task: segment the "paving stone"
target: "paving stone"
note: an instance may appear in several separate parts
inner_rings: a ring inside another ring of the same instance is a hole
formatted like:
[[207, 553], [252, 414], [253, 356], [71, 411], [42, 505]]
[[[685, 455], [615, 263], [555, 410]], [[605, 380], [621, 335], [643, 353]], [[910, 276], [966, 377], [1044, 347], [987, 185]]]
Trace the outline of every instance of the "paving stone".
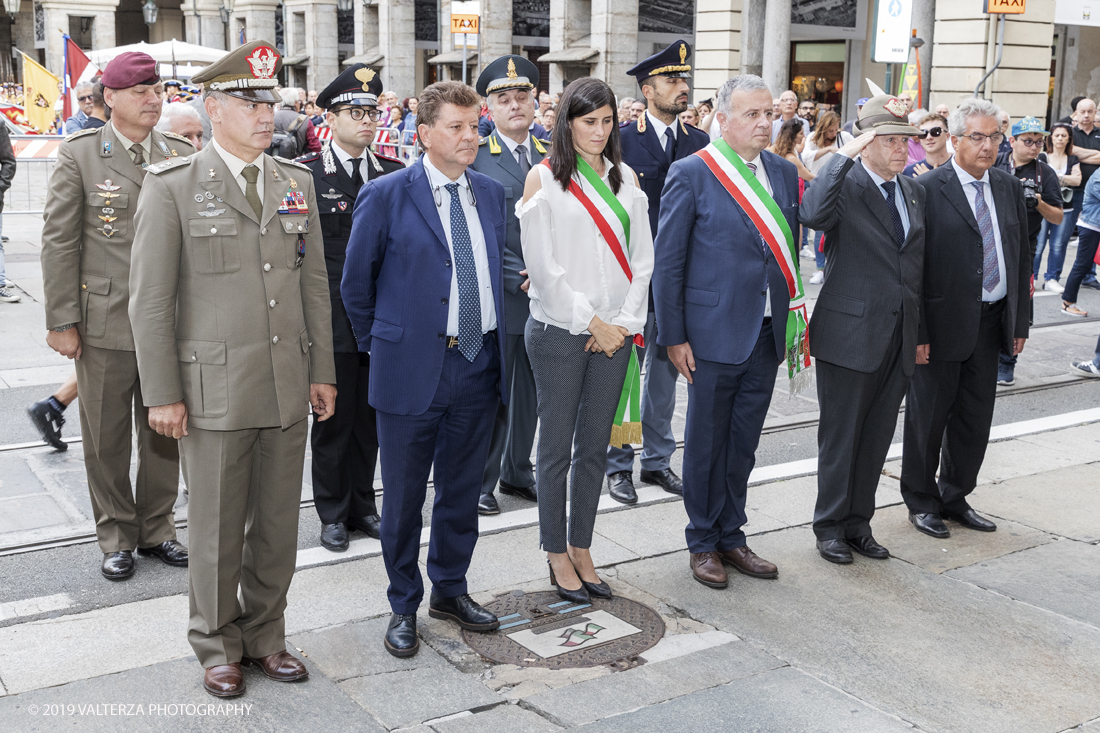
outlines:
[[[746, 506], [767, 517], [776, 519], [783, 526], [795, 526], [812, 523], [818, 489], [816, 476], [807, 476], [749, 487]], [[884, 475], [880, 480], [876, 493], [876, 506], [880, 507], [902, 502], [897, 481]]]
[[[311, 674], [307, 680], [290, 684], [271, 681], [255, 670], [245, 670], [246, 693], [239, 698], [217, 699], [201, 689], [202, 669], [195, 657], [186, 658], [26, 693], [0, 698], [0, 730], [33, 733], [72, 729], [90, 733], [144, 732], [189, 733], [196, 731], [258, 732], [317, 729], [317, 720], [324, 720], [324, 730], [342, 730], [372, 733], [384, 731], [367, 712], [351, 700], [306, 659]], [[45, 711], [64, 710], [64, 716], [46, 716]]]
[[950, 572], [951, 576], [1095, 626], [1100, 628], [1100, 547], [1071, 540], [1061, 540], [1021, 552], [974, 565]]
[[910, 522], [908, 509], [903, 505], [878, 510], [872, 523], [873, 534], [880, 543], [889, 549], [893, 556], [935, 573], [939, 573], [1005, 555], [1052, 541], [1052, 535], [1009, 521], [997, 519], [997, 532], [988, 533], [972, 531], [952, 521], [947, 522], [952, 535], [945, 539], [934, 538], [917, 531]]
[[337, 681], [358, 677], [426, 667], [443, 668], [447, 666], [445, 660], [431, 648], [422, 643], [418, 654], [402, 660], [384, 651], [383, 640], [390, 618], [388, 614], [381, 617], [300, 634], [288, 638], [288, 644], [300, 650], [330, 678]]
[[1100, 460], [1100, 456], [1095, 452], [1078, 452], [1048, 445], [1045, 450], [1037, 452], [1033, 443], [1020, 439], [989, 444], [979, 475], [979, 480], [994, 481], [1000, 482], [1023, 476], [1029, 476], [1071, 466], [1086, 464]]
[[1091, 461], [1100, 461], [1100, 430], [1097, 425], [1091, 424], [1060, 430], [1023, 436], [1019, 440], [1029, 444], [1091, 459]]
[[356, 561], [311, 568], [296, 572], [288, 593], [288, 606], [286, 610], [286, 634], [291, 635], [305, 631], [391, 613], [386, 594], [388, 579], [382, 557], [377, 556]]
[[[0, 514], [0, 534], [70, 524], [72, 520], [58, 505], [52, 497], [45, 493], [6, 499], [0, 502], [3, 511]], [[94, 531], [94, 525], [89, 528]]]
[[742, 642], [731, 642], [662, 662], [657, 662], [568, 687], [540, 693], [525, 699], [525, 703], [567, 727], [579, 725], [665, 701], [783, 665], [781, 661]]
[[979, 511], [1014, 521], [1053, 534], [1087, 542], [1100, 542], [1100, 490], [1100, 463], [1094, 463], [1006, 481], [993, 487], [979, 487], [975, 492], [973, 506]]
[[431, 724], [432, 728], [439, 733], [483, 733], [487, 731], [500, 731], [508, 733], [548, 733], [562, 729], [532, 711], [523, 709], [516, 705], [504, 704], [476, 714], [458, 717], [442, 722]]
[[449, 668], [423, 668], [355, 678], [338, 683], [342, 690], [371, 713], [387, 728], [409, 727], [422, 722], [499, 703], [502, 698], [488, 689], [473, 677]]
[[24, 458], [12, 455], [4, 456], [0, 455], [0, 498], [5, 498], [20, 495], [41, 493], [45, 491], [41, 482], [33, 473]]
[[1006, 731], [1057, 731], [1100, 715], [1100, 630], [1069, 624], [1050, 613], [903, 562], [858, 558], [852, 566], [826, 564], [814, 551], [812, 532], [806, 527], [768, 534], [756, 540], [754, 549], [780, 566], [780, 579], [767, 582], [733, 575], [730, 590], [706, 589], [691, 578], [683, 552], [620, 566], [620, 577], [672, 603], [692, 617], [738, 635], [788, 663], [875, 706], [925, 729], [999, 733]]
[[776, 733], [890, 733], [913, 730], [911, 726], [869, 706], [795, 669], [782, 668], [755, 675], [623, 715], [604, 719], [584, 729], [599, 733], [653, 731], [681, 731], [727, 733]]

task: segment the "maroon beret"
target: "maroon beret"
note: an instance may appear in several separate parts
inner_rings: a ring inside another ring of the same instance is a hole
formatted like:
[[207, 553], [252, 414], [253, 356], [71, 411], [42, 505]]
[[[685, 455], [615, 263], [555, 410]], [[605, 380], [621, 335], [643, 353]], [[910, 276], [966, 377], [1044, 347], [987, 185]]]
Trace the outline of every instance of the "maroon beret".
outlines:
[[101, 80], [104, 87], [114, 89], [124, 89], [141, 84], [156, 84], [161, 80], [157, 68], [157, 62], [148, 54], [141, 52], [124, 52], [112, 59], [103, 71]]

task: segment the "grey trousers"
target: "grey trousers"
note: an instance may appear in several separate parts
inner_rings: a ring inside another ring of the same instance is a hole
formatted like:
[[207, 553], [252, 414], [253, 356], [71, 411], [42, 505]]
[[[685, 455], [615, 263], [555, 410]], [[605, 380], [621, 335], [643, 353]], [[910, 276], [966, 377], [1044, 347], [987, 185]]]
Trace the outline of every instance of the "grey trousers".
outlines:
[[[596, 511], [603, 485], [606, 451], [631, 352], [629, 342], [610, 358], [603, 354], [584, 351], [589, 335], [572, 335], [567, 331], [529, 318], [524, 333], [536, 385], [540, 428], [537, 455], [536, 491], [538, 495], [541, 546], [548, 552], [565, 553], [568, 544], [580, 548], [590, 548]], [[566, 512], [567, 476], [570, 470], [570, 508], [567, 528]]]

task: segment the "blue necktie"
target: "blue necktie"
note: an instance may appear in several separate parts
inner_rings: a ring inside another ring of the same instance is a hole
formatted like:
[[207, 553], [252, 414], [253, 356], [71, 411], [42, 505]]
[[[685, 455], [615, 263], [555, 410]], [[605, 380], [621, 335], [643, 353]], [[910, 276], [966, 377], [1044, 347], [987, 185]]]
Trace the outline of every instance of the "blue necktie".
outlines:
[[463, 356], [472, 364], [481, 350], [483, 341], [481, 315], [481, 306], [477, 275], [472, 249], [472, 243], [467, 222], [459, 196], [457, 182], [444, 185], [450, 196], [450, 220], [452, 244], [459, 292], [458, 347]]
[[983, 242], [983, 289], [988, 292], [992, 292], [1000, 282], [996, 245], [991, 214], [984, 197], [984, 181], [972, 181], [976, 191], [974, 199], [978, 222]]
[[891, 214], [895, 236], [899, 246], [904, 243], [905, 237], [903, 224], [899, 210], [897, 206], [895, 197], [897, 181], [888, 181], [881, 184], [887, 195], [887, 201]]
[[665, 133], [666, 141], [664, 146], [666, 157], [670, 165], [673, 161], [675, 143], [675, 139], [671, 128], [666, 128]]

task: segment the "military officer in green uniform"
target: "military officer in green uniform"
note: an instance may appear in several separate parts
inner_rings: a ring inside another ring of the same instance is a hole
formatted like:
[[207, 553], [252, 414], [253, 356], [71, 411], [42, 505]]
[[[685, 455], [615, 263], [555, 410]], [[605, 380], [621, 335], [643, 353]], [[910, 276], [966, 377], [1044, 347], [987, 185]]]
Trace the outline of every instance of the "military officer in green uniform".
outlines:
[[536, 501], [534, 473], [531, 456], [537, 422], [537, 399], [534, 380], [524, 343], [524, 327], [530, 314], [527, 279], [520, 239], [520, 225], [514, 210], [516, 202], [522, 197], [527, 172], [547, 155], [550, 142], [531, 135], [535, 97], [540, 78], [537, 66], [523, 56], [507, 55], [492, 61], [479, 76], [476, 86], [478, 94], [486, 98], [496, 126], [482, 141], [472, 168], [500, 182], [505, 189], [507, 217], [506, 246], [504, 253], [504, 307], [506, 323], [506, 361], [504, 378], [509, 385], [510, 405], [499, 404], [478, 508], [481, 515], [499, 514], [500, 510], [494, 492], [498, 482], [502, 493]]
[[321, 152], [299, 160], [312, 172], [323, 236], [331, 302], [333, 342], [338, 394], [334, 419], [315, 423], [311, 433], [313, 497], [322, 526], [320, 541], [323, 547], [338, 553], [349, 548], [349, 531], [358, 530], [375, 539], [380, 538], [380, 521], [373, 486], [378, 449], [375, 409], [368, 402], [370, 354], [360, 352], [341, 298], [340, 289], [356, 197], [364, 182], [405, 168], [399, 160], [375, 153], [369, 148], [374, 139], [379, 115], [378, 97], [384, 90], [378, 71], [357, 63], [345, 70], [317, 96], [317, 105], [327, 110], [326, 119], [334, 136], [323, 144]]
[[[158, 435], [149, 427], [141, 397], [138, 367], [128, 308], [135, 207], [150, 164], [181, 159], [195, 151], [186, 138], [154, 130], [161, 114], [161, 86], [154, 59], [144, 53], [128, 52], [115, 57], [102, 72], [105, 101], [114, 114], [106, 125], [72, 134], [60, 145], [45, 204], [41, 254], [48, 344], [62, 355], [76, 360], [83, 450], [98, 542], [103, 555], [101, 574], [114, 581], [134, 575], [133, 551], [154, 556], [170, 565], [187, 566], [188, 550], [176, 540], [173, 508], [179, 491], [179, 460], [176, 442]], [[130, 480], [133, 423], [137, 425], [137, 477], [133, 486]]]
[[307, 400], [321, 421], [332, 416], [336, 396], [328, 284], [313, 179], [306, 167], [263, 154], [272, 140], [276, 77], [282, 60], [271, 42], [253, 40], [193, 77], [205, 84], [204, 103], [212, 123], [213, 139], [199, 154], [152, 168], [139, 202], [132, 270], [130, 311], [149, 422], [159, 433], [179, 439], [182, 467], [189, 490], [189, 526], [192, 549], [189, 578], [190, 623], [187, 637], [205, 671], [203, 687], [214, 696], [229, 697], [245, 692], [240, 665], [255, 666], [275, 681], [303, 680], [309, 673], [286, 649], [284, 611], [296, 560], [298, 520], [307, 427]]

